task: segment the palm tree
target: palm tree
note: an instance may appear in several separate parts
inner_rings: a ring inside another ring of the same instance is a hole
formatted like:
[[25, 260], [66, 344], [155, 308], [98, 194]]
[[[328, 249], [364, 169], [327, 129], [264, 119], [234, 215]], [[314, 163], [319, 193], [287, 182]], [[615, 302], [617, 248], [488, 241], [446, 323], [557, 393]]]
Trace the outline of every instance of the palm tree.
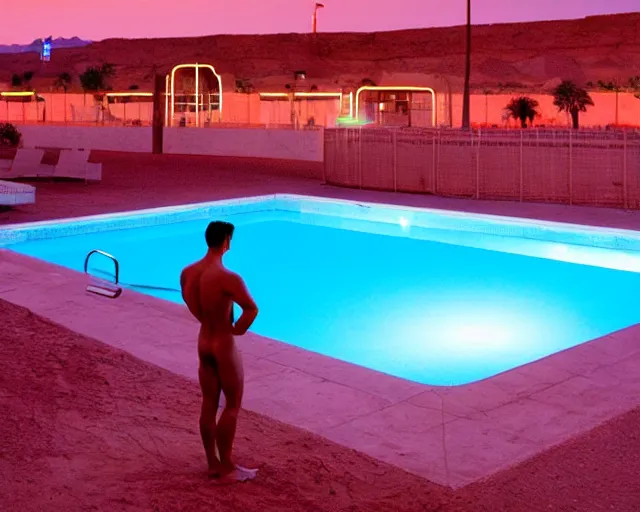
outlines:
[[537, 100], [524, 96], [514, 97], [505, 108], [505, 111], [508, 116], [516, 120], [519, 120], [522, 128], [527, 128], [527, 120], [530, 126], [533, 122], [534, 118], [540, 116], [537, 108], [539, 104]]
[[597, 83], [599, 88], [602, 90], [610, 92], [615, 92], [615, 125], [618, 125], [619, 121], [619, 93], [621, 92], [622, 88], [620, 81], [617, 78], [607, 83], [599, 79]]
[[23, 82], [22, 76], [19, 75], [14, 73], [12, 76], [11, 81], [11, 86], [14, 88], [18, 88], [22, 86], [22, 82]]
[[58, 90], [62, 89], [64, 92], [64, 122], [67, 123], [67, 92], [70, 87], [72, 80], [71, 76], [68, 72], [64, 72], [59, 74], [54, 83], [54, 87]]
[[485, 126], [488, 126], [488, 122], [489, 102], [488, 97], [492, 92], [490, 89], [486, 88], [482, 90], [485, 97]]
[[84, 73], [79, 76], [80, 82], [85, 94], [85, 105], [86, 103], [86, 92], [94, 92], [94, 99], [96, 102], [101, 101], [97, 93], [110, 89], [107, 80], [115, 75], [115, 70], [113, 65], [105, 62], [101, 67], [91, 66], [86, 69]]
[[31, 85], [30, 85], [34, 75], [35, 74], [31, 71], [27, 71], [23, 73], [23, 82], [26, 90], [31, 90]]
[[86, 91], [97, 92], [107, 90], [108, 86], [107, 80], [115, 75], [115, 70], [112, 64], [105, 63], [101, 67], [91, 66], [86, 69], [79, 77], [82, 87]]
[[553, 90], [554, 104], [559, 110], [569, 113], [571, 116], [573, 129], [579, 129], [579, 112], [586, 112], [588, 106], [593, 106], [594, 102], [589, 94], [584, 88], [576, 86], [575, 82], [569, 81], [563, 81]]

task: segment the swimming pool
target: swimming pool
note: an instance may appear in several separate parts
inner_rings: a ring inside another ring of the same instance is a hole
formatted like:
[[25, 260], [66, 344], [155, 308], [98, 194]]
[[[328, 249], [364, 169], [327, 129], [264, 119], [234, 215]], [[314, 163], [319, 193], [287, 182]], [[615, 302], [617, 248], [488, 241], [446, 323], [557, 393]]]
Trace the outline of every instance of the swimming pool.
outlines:
[[[204, 229], [211, 219], [225, 219], [238, 226], [225, 264], [242, 274], [262, 311], [252, 331], [315, 352], [423, 384], [460, 385], [485, 378], [640, 322], [640, 233], [505, 218], [286, 195], [278, 195], [50, 222], [6, 226], [0, 230], [0, 246], [82, 272], [85, 255], [92, 249], [101, 249], [119, 258], [122, 282], [178, 289], [180, 269], [205, 254]], [[138, 288], [142, 292], [179, 303], [183, 302], [176, 291]], [[111, 262], [95, 257], [90, 268], [93, 272], [111, 272]]]

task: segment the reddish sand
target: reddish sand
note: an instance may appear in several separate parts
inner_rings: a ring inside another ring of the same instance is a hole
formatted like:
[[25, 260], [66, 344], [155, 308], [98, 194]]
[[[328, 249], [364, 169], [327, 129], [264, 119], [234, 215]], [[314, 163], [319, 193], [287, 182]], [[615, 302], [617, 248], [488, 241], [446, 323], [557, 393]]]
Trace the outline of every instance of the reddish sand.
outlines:
[[[152, 89], [154, 73], [167, 74], [176, 64], [197, 62], [213, 64], [219, 73], [247, 80], [260, 89], [275, 85], [280, 91], [296, 70], [306, 70], [309, 84], [331, 87], [360, 85], [365, 77], [380, 82], [384, 73], [418, 73], [448, 77], [455, 90], [460, 89], [464, 68], [464, 26], [375, 33], [321, 33], [315, 38], [308, 34], [250, 35], [228, 35], [175, 39], [107, 40], [81, 48], [55, 50], [50, 63], [42, 67], [37, 53], [0, 54], [0, 81], [9, 84], [13, 73], [36, 72], [31, 84], [42, 92], [50, 90], [59, 73], [68, 72], [74, 77], [72, 88], [79, 91], [78, 75], [88, 66], [108, 62], [115, 64], [117, 75], [111, 81], [114, 89], [127, 90], [132, 83], [146, 90]], [[580, 82], [619, 79], [626, 83], [640, 64], [640, 12], [575, 20], [476, 26], [473, 31], [472, 85], [479, 91], [517, 88], [518, 84], [539, 89], [552, 79], [569, 78]]]
[[[0, 510], [25, 512], [46, 510], [189, 511], [437, 511], [594, 511], [637, 512], [640, 508], [640, 410], [632, 411], [584, 435], [490, 479], [453, 492], [305, 432], [250, 412], [242, 413], [237, 452], [239, 463], [262, 468], [257, 481], [227, 488], [216, 487], [204, 477], [204, 460], [197, 429], [199, 391], [196, 384], [64, 329], [0, 299]], [[321, 187], [316, 180], [296, 178], [290, 174], [317, 174], [321, 169], [300, 164], [191, 157], [97, 153], [92, 156], [105, 164], [103, 183], [37, 182], [37, 204], [0, 214], [0, 224], [207, 200], [220, 197], [279, 192], [324, 193], [345, 197], [366, 197], [359, 192]], [[579, 221], [630, 227], [638, 224], [638, 212], [546, 205], [464, 201], [439, 198], [365, 192], [367, 199]]]
[[453, 492], [308, 433], [247, 411], [241, 415], [237, 443], [237, 461], [261, 469], [256, 481], [222, 488], [207, 480], [197, 427], [199, 391], [195, 383], [53, 324], [23, 309], [0, 300], [3, 328], [0, 363], [3, 369], [0, 379], [0, 508], [4, 511], [76, 510], [163, 511], [392, 511], [599, 511], [634, 512], [640, 508], [640, 486], [636, 485], [640, 469], [640, 410], [633, 411], [577, 439], [484, 482]]

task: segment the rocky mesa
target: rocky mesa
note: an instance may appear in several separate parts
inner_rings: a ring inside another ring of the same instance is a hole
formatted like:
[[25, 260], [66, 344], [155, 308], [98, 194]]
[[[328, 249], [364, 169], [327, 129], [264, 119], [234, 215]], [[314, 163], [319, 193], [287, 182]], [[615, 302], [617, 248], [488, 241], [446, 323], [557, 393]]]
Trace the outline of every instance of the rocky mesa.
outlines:
[[[56, 77], [64, 71], [73, 76], [73, 88], [79, 89], [78, 75], [89, 66], [107, 62], [115, 65], [116, 75], [111, 81], [113, 90], [125, 90], [135, 85], [142, 90], [151, 90], [154, 73], [168, 73], [176, 64], [197, 62], [212, 64], [219, 73], [247, 81], [257, 89], [281, 89], [293, 76], [295, 70], [304, 70], [311, 84], [323, 89], [359, 84], [365, 79], [383, 83], [387, 76], [416, 74], [446, 78], [456, 91], [461, 87], [464, 65], [464, 26], [387, 32], [254, 35], [217, 35], [189, 38], [141, 39], [109, 39], [77, 48], [55, 49], [50, 63], [40, 63], [38, 53], [0, 54], [0, 83], [10, 84], [12, 73], [34, 72], [31, 86], [43, 92], [51, 90]], [[630, 77], [640, 75], [640, 12], [571, 20], [473, 26], [472, 86], [474, 90], [519, 89], [542, 92], [558, 79], [572, 79], [579, 83], [616, 80], [626, 84]], [[233, 88], [235, 81], [226, 81]]]

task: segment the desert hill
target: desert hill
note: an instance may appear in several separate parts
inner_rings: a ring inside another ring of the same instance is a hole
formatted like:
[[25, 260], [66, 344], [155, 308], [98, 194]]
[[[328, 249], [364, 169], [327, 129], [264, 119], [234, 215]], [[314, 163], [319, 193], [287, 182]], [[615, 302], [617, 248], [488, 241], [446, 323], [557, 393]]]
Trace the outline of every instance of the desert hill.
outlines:
[[[125, 40], [109, 39], [79, 48], [53, 50], [51, 63], [41, 64], [36, 53], [0, 54], [0, 83], [9, 84], [12, 73], [35, 72], [32, 87], [44, 92], [51, 89], [55, 77], [62, 72], [70, 72], [74, 78], [74, 87], [79, 88], [77, 76], [88, 66], [109, 62], [115, 65], [118, 75], [110, 81], [113, 89], [122, 90], [136, 84], [141, 90], [151, 90], [154, 73], [167, 73], [175, 64], [196, 62], [213, 64], [219, 73], [247, 80], [257, 88], [281, 89], [297, 69], [306, 71], [309, 84], [317, 84], [321, 89], [359, 83], [366, 78], [379, 82], [383, 76], [394, 73], [440, 75], [448, 79], [454, 90], [460, 89], [464, 68], [464, 26], [370, 33], [320, 33], [315, 38], [309, 34], [245, 35], [217, 35], [205, 37]], [[640, 75], [640, 12], [573, 20], [473, 26], [472, 87], [476, 90], [517, 89], [542, 90], [558, 79], [570, 78], [580, 83], [619, 80], [626, 83], [630, 77]]]

